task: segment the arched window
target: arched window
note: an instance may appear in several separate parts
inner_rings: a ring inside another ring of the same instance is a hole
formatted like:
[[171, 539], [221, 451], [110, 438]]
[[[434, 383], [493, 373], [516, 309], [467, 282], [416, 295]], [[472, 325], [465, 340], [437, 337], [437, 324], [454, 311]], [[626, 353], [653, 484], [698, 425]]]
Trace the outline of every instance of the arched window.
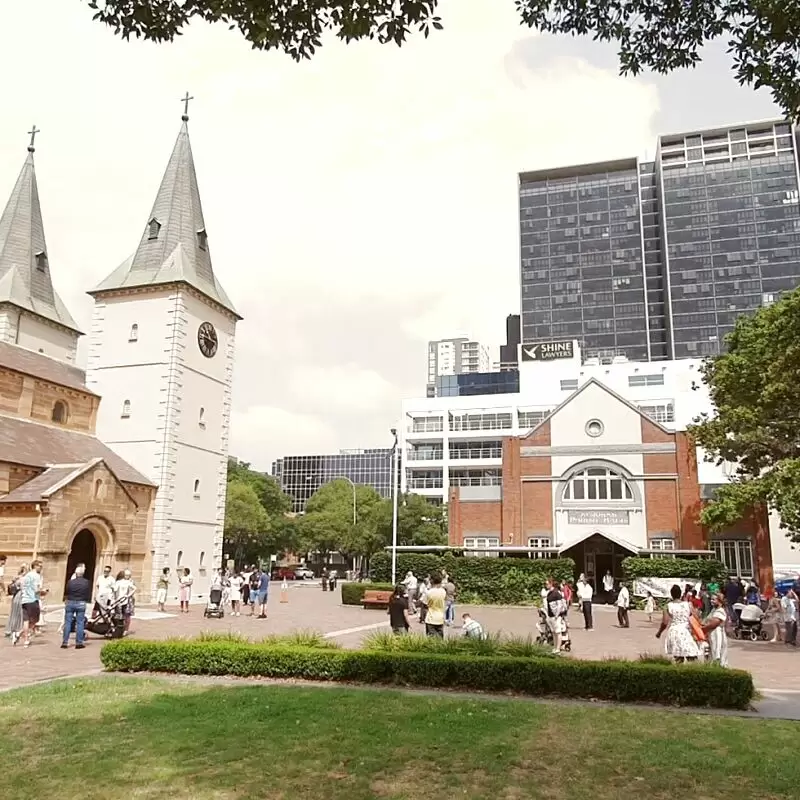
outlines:
[[138, 341], [138, 324], [133, 323], [131, 327], [129, 335], [129, 342], [134, 342]]
[[199, 425], [201, 428], [205, 428], [205, 423], [204, 418], [205, 410], [202, 406], [199, 410], [199, 416], [198, 421]]
[[205, 567], [205, 551], [201, 551], [200, 553], [199, 560], [199, 566], [201, 569]]
[[96, 499], [101, 499], [103, 495], [103, 479], [96, 479], [94, 485], [94, 495]]
[[588, 501], [632, 501], [634, 497], [633, 490], [625, 477], [619, 473], [604, 467], [589, 467], [573, 474], [567, 483], [563, 495], [563, 499], [577, 502]]
[[148, 240], [154, 240], [158, 238], [159, 233], [161, 226], [160, 222], [155, 218], [150, 220], [148, 227]]
[[55, 402], [52, 410], [51, 419], [54, 422], [60, 424], [66, 424], [68, 417], [68, 409], [67, 404], [63, 401], [59, 400]]
[[183, 552], [182, 550], [179, 550], [177, 556], [177, 567], [179, 568], [182, 566]]
[[194, 482], [194, 495], [195, 497], [199, 497], [200, 493], [200, 481], [201, 480], [197, 479]]
[[123, 403], [122, 408], [121, 417], [126, 418], [130, 417], [131, 411], [131, 401], [126, 399]]

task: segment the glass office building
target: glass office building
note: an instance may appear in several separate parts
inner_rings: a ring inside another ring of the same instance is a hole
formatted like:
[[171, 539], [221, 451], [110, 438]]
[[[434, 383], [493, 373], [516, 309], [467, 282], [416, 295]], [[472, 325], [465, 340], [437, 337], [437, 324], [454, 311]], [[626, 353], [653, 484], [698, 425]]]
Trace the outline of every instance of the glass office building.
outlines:
[[738, 316], [774, 302], [782, 293], [800, 286], [800, 182], [797, 134], [784, 119], [660, 137], [654, 162], [630, 160], [519, 174], [522, 334], [523, 343], [575, 338], [581, 340], [585, 356], [607, 360], [623, 355], [631, 361], [710, 356], [720, 351]]
[[435, 384], [435, 397], [460, 396], [467, 396], [516, 393], [520, 392], [519, 369], [509, 369], [499, 372], [473, 373], [454, 375], [437, 376]]
[[285, 456], [272, 464], [272, 475], [279, 483], [283, 492], [293, 498], [293, 512], [303, 513], [308, 500], [321, 486], [338, 478], [348, 479], [357, 485], [372, 486], [383, 498], [391, 497], [392, 457], [392, 448], [378, 448], [374, 449], [342, 450], [337, 454], [305, 456]]

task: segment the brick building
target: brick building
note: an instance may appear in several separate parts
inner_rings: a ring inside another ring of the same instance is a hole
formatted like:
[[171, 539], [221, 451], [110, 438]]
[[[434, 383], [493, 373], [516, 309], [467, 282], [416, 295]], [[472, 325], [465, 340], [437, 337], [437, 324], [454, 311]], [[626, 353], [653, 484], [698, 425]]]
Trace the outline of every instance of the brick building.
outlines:
[[[698, 520], [702, 502], [696, 451], [686, 432], [667, 429], [597, 380], [591, 378], [526, 435], [504, 438], [502, 449], [502, 480], [500, 485], [452, 487], [449, 494], [449, 539], [452, 546], [485, 548], [514, 546], [536, 548], [540, 555], [558, 554], [574, 559], [577, 570], [598, 581], [609, 570], [620, 579], [622, 559], [631, 555], [710, 551], [712, 545]], [[768, 522], [765, 518], [745, 520], [733, 530], [714, 537], [715, 541], [750, 539], [753, 544], [754, 570], [761, 586], [772, 585], [772, 558]]]
[[115, 571], [129, 566], [138, 585], [149, 589], [152, 515], [156, 486], [94, 436], [100, 397], [86, 387], [85, 373], [73, 365], [80, 332], [52, 284], [31, 146], [16, 185], [0, 219], [0, 552], [8, 557], [6, 576], [14, 575], [22, 563], [29, 564], [35, 556], [44, 560], [44, 580], [56, 602], [60, 601], [65, 580], [79, 562], [85, 563], [90, 581], [98, 564], [110, 564]]

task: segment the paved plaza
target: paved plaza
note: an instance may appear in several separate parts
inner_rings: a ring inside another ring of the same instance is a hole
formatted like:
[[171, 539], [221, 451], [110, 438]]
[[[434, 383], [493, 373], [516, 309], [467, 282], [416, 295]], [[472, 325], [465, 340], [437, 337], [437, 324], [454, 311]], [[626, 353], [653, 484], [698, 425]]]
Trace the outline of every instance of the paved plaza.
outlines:
[[[377, 628], [387, 627], [386, 614], [381, 611], [341, 605], [341, 592], [322, 592], [318, 583], [291, 584], [288, 603], [281, 604], [276, 586], [271, 596], [267, 620], [226, 615], [223, 620], [203, 618], [203, 605], [193, 606], [188, 616], [168, 607], [168, 615], [158, 615], [150, 608], [140, 608], [141, 617], [133, 620], [132, 636], [144, 639], [161, 639], [179, 636], [191, 637], [205, 631], [236, 632], [255, 639], [271, 634], [282, 634], [302, 629], [319, 631], [346, 647], [357, 647], [365, 636]], [[19, 645], [12, 647], [8, 639], [0, 640], [0, 690], [56, 678], [90, 674], [101, 669], [99, 656], [104, 640], [90, 636], [85, 651], [60, 650], [59, 614], [50, 612], [47, 630], [26, 649]], [[616, 657], [635, 659], [642, 653], [662, 653], [662, 642], [655, 639], [658, 622], [649, 623], [644, 612], [631, 612], [631, 628], [623, 630], [616, 627], [616, 615], [611, 607], [595, 607], [595, 631], [584, 632], [580, 615], [571, 610], [573, 657], [597, 659]], [[730, 640], [730, 665], [751, 671], [758, 689], [779, 690], [789, 696], [800, 692], [800, 652], [781, 644], [740, 642]], [[479, 607], [457, 606], [457, 624], [461, 613], [468, 610], [489, 630], [524, 635], [534, 633], [538, 614], [534, 608]], [[6, 600], [0, 608], [0, 619], [3, 627], [9, 604]], [[450, 629], [447, 635], [459, 635], [458, 629]]]

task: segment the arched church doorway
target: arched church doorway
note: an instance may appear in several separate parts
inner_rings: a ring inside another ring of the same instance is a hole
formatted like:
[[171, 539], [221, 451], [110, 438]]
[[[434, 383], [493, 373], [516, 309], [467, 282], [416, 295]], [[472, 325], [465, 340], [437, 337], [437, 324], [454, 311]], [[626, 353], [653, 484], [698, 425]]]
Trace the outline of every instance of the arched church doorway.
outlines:
[[85, 577], [90, 581], [90, 585], [94, 588], [94, 576], [97, 559], [97, 542], [93, 532], [85, 528], [79, 531], [73, 539], [67, 563], [65, 582], [69, 580], [78, 564], [86, 564]]

